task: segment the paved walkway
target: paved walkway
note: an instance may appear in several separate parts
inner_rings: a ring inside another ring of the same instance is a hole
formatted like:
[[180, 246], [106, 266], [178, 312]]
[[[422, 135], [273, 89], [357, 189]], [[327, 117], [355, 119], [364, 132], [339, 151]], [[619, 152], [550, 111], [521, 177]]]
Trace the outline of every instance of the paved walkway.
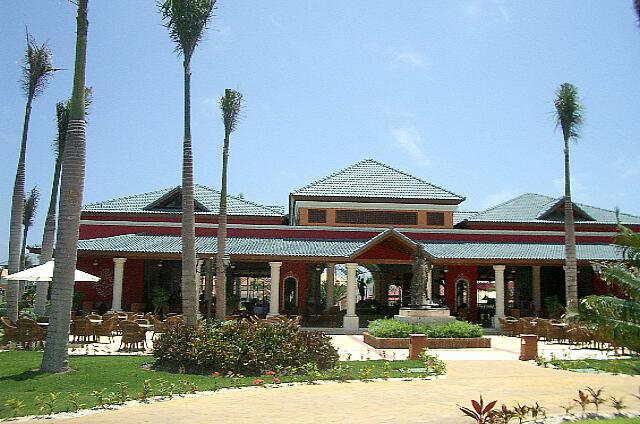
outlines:
[[[467, 405], [481, 393], [486, 401], [499, 399], [499, 404], [532, 403], [537, 402], [547, 408], [550, 416], [563, 414], [560, 406], [576, 398], [577, 390], [589, 386], [596, 388], [604, 387], [607, 396], [624, 397], [631, 411], [640, 411], [640, 402], [629, 394], [637, 393], [640, 377], [574, 373], [538, 367], [530, 363], [515, 361], [481, 361], [447, 360], [448, 374], [445, 379], [425, 381], [395, 381], [340, 383], [280, 387], [272, 389], [256, 388], [215, 392], [210, 395], [182, 398], [145, 405], [139, 404], [121, 409], [68, 419], [60, 419], [61, 423], [106, 424], [178, 422], [199, 423], [246, 423], [250, 422], [294, 424], [313, 423], [347, 423], [351, 424], [392, 423], [433, 423], [462, 424], [471, 422], [462, 416], [456, 405]], [[601, 411], [610, 411], [610, 407], [602, 407]]]

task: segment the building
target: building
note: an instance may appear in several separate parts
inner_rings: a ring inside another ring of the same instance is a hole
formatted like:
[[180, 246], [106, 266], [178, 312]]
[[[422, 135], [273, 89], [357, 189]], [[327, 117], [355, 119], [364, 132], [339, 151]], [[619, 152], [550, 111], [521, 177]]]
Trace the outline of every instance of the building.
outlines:
[[[268, 283], [269, 313], [318, 314], [334, 305], [331, 299], [334, 264], [345, 264], [347, 277], [347, 304], [344, 327], [358, 328], [356, 269], [362, 265], [371, 272], [377, 304], [388, 306], [389, 288], [407, 292], [411, 277], [412, 256], [418, 243], [423, 244], [431, 264], [427, 296], [446, 304], [454, 314], [464, 311], [470, 320], [486, 323], [506, 314], [544, 309], [545, 301], [565, 303], [564, 270], [563, 200], [527, 193], [481, 212], [463, 212], [458, 209], [464, 197], [373, 160], [367, 159], [292, 192], [289, 197], [288, 214], [280, 207], [258, 205], [245, 199], [229, 196], [227, 253], [229, 260], [228, 284], [233, 294], [234, 282], [249, 276]], [[92, 308], [150, 310], [154, 291], [160, 287], [171, 293], [171, 306], [179, 307], [181, 241], [180, 236], [181, 190], [177, 187], [86, 205], [82, 210], [77, 268], [102, 277], [100, 283], [76, 283]], [[610, 244], [616, 231], [616, 212], [574, 203], [579, 277], [579, 296], [605, 293], [608, 289], [591, 267], [594, 261], [622, 259], [620, 253]], [[195, 189], [197, 272], [201, 279], [207, 262], [215, 256], [219, 192], [199, 185]], [[621, 222], [640, 231], [640, 217], [620, 213]], [[328, 296], [323, 295], [320, 280], [326, 267]], [[392, 301], [407, 303], [406, 297], [400, 301], [395, 290]]]

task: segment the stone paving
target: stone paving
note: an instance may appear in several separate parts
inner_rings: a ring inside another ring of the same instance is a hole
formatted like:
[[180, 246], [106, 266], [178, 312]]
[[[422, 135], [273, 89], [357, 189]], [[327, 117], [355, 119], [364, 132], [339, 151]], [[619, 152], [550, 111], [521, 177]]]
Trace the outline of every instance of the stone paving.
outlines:
[[[637, 393], [640, 377], [634, 376], [599, 374], [583, 374], [539, 367], [532, 363], [510, 360], [447, 360], [448, 372], [446, 378], [434, 380], [360, 382], [286, 386], [274, 388], [253, 388], [221, 391], [210, 394], [180, 398], [145, 405], [137, 404], [120, 409], [60, 420], [66, 424], [80, 423], [84, 424], [165, 423], [183, 422], [194, 423], [247, 423], [251, 422], [293, 424], [318, 423], [343, 423], [356, 424], [391, 423], [462, 424], [472, 422], [459, 412], [457, 405], [469, 405], [471, 399], [477, 399], [481, 393], [486, 401], [498, 400], [511, 406], [517, 402], [531, 404], [537, 402], [546, 408], [550, 417], [563, 414], [560, 405], [566, 404], [576, 397], [577, 390], [588, 386], [605, 388], [605, 394], [624, 397], [632, 412], [640, 411], [640, 402], [629, 394]], [[611, 407], [601, 407], [601, 412], [611, 412]]]

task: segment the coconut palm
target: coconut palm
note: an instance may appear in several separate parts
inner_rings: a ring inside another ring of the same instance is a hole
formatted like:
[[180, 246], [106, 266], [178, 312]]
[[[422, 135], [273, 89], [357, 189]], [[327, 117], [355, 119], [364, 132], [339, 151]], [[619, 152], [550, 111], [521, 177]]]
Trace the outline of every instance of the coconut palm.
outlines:
[[197, 292], [197, 284], [195, 279], [196, 267], [193, 168], [193, 161], [190, 122], [190, 79], [191, 75], [190, 62], [196, 47], [212, 15], [215, 0], [164, 0], [160, 5], [160, 9], [171, 39], [176, 43], [176, 51], [183, 56], [184, 86], [184, 127], [183, 150], [182, 183], [182, 223], [181, 227], [182, 245], [182, 308], [185, 325], [194, 327], [197, 323], [198, 299]]
[[23, 220], [23, 231], [21, 255], [21, 269], [26, 269], [26, 248], [28, 232], [34, 223], [38, 204], [39, 205], [40, 193], [35, 186], [29, 193], [28, 197], [24, 197]]
[[[9, 247], [9, 256], [8, 263], [9, 273], [14, 273], [20, 271], [21, 261], [21, 240], [25, 185], [25, 164], [28, 130], [33, 101], [43, 92], [51, 75], [55, 72], [52, 64], [51, 53], [46, 44], [38, 45], [32, 36], [27, 34], [27, 43], [22, 72], [21, 86], [27, 99], [25, 110], [23, 129], [18, 162], [12, 197], [12, 202], [10, 218]], [[18, 314], [18, 286], [13, 283], [8, 286], [7, 301], [7, 314], [9, 319], [15, 322]]]
[[[70, 99], [66, 102], [57, 102], [56, 107], [57, 133], [53, 146], [55, 160], [53, 180], [48, 211], [46, 216], [39, 262], [43, 264], [53, 259], [54, 242], [56, 223], [55, 219], [59, 192], [60, 176], [62, 168], [62, 161], [66, 135], [69, 119], [69, 113]], [[91, 87], [85, 88], [85, 114], [89, 114], [89, 109], [91, 102]]]
[[582, 111], [582, 106], [579, 99], [577, 89], [574, 85], [567, 83], [562, 83], [556, 93], [555, 107], [556, 127], [562, 130], [564, 143], [565, 179], [564, 210], [565, 244], [565, 258], [566, 263], [565, 274], [565, 280], [567, 297], [566, 302], [568, 307], [576, 307], [578, 302], [577, 281], [577, 265], [575, 231], [573, 211], [573, 204], [571, 198], [570, 175], [569, 141], [579, 139], [579, 130], [583, 120]]
[[626, 294], [626, 298], [621, 298], [610, 296], [589, 296], [581, 300], [578, 319], [605, 329], [607, 335], [620, 346], [625, 346], [635, 351], [640, 350], [640, 235], [623, 226], [619, 226], [619, 232], [616, 238], [616, 243], [622, 251], [626, 262], [618, 263], [603, 264], [599, 275], [609, 284], [615, 284], [622, 292]]
[[224, 126], [223, 158], [222, 169], [222, 178], [220, 196], [217, 239], [216, 268], [216, 296], [217, 300], [216, 309], [216, 318], [220, 320], [224, 320], [226, 313], [226, 271], [223, 259], [225, 254], [227, 229], [227, 170], [230, 135], [236, 128], [242, 105], [242, 94], [236, 91], [226, 88], [224, 96], [221, 97], [220, 104]]
[[68, 369], [68, 349], [69, 327], [74, 287], [74, 277], [77, 259], [77, 247], [82, 199], [84, 186], [86, 142], [85, 101], [85, 76], [88, 24], [87, 14], [88, 0], [77, 0], [76, 39], [76, 50], [73, 88], [69, 111], [69, 120], [63, 157], [60, 186], [60, 201], [56, 247], [56, 258], [52, 281], [51, 298], [51, 310], [46, 344], [40, 370], [52, 372], [62, 372]]

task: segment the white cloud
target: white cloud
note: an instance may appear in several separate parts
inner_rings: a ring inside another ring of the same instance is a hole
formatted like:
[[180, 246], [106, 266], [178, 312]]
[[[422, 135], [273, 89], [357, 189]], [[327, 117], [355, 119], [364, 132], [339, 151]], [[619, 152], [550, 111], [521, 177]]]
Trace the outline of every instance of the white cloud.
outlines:
[[425, 63], [425, 59], [423, 55], [418, 52], [414, 51], [406, 50], [408, 51], [399, 51], [393, 52], [394, 60], [399, 63], [408, 65], [412, 67], [419, 68], [424, 67]]
[[397, 127], [391, 129], [391, 135], [396, 145], [404, 150], [415, 160], [424, 165], [429, 165], [430, 161], [423, 150], [423, 141], [422, 137], [414, 127]]

